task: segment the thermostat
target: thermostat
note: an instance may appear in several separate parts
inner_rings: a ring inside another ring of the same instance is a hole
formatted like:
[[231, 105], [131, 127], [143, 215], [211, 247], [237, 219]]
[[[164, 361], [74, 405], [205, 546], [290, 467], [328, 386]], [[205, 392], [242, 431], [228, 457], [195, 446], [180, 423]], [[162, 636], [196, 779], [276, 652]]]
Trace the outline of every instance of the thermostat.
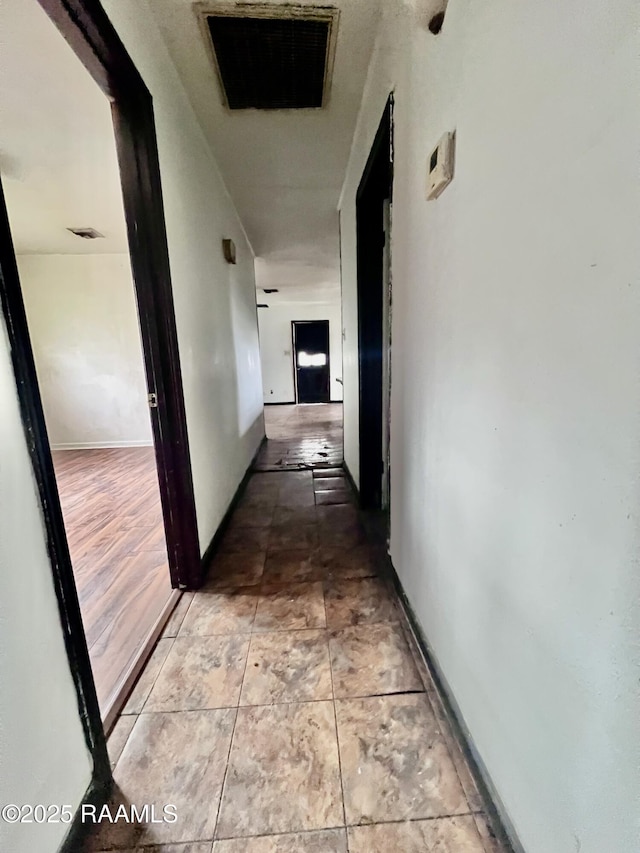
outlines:
[[441, 138], [429, 156], [427, 177], [426, 196], [428, 200], [436, 199], [441, 194], [451, 181], [453, 177], [455, 132], [447, 132]]

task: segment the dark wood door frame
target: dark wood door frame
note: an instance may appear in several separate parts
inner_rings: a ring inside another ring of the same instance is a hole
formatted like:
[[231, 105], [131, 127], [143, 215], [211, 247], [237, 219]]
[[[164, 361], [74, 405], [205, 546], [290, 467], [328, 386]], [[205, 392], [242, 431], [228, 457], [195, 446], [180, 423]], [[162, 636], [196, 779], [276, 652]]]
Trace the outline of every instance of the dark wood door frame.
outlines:
[[[202, 575], [191, 468], [165, 226], [156, 136], [151, 94], [98, 0], [37, 0], [111, 102], [127, 227], [131, 262], [138, 307], [148, 389], [157, 399], [157, 407], [150, 409], [172, 586], [183, 589], [196, 588], [202, 583]], [[110, 785], [111, 773], [56, 483], [4, 196], [0, 183], [0, 299], [6, 322], [24, 429], [38, 487], [64, 637], [86, 739], [94, 764], [92, 787], [98, 791]]]
[[365, 509], [380, 509], [382, 501], [383, 445], [383, 348], [387, 330], [383, 329], [384, 233], [384, 202], [392, 199], [393, 173], [393, 94], [388, 100], [373, 143], [356, 195], [358, 343], [359, 383], [359, 424], [360, 502]]

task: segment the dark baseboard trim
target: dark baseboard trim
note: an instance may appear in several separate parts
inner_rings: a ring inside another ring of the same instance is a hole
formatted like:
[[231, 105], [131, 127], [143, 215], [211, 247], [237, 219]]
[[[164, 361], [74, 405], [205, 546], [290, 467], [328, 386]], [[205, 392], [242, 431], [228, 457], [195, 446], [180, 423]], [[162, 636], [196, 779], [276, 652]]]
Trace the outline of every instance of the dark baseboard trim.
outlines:
[[84, 848], [84, 843], [94, 826], [92, 822], [82, 822], [83, 806], [89, 805], [93, 806], [98, 810], [109, 801], [113, 788], [113, 779], [110, 775], [107, 779], [100, 779], [96, 774], [94, 769], [92, 780], [73, 818], [68, 832], [59, 848], [58, 853], [76, 853]]
[[[289, 405], [308, 405], [306, 404], [297, 404], [295, 400], [290, 401], [270, 402], [265, 401], [263, 404], [265, 407]], [[330, 399], [326, 404], [343, 404], [343, 400], [336, 400]], [[310, 404], [313, 405], [322, 405], [322, 403], [318, 404]]]
[[251, 476], [254, 471], [254, 467], [258, 457], [267, 439], [264, 435], [261, 441], [220, 523], [202, 557], [202, 566], [203, 576], [206, 580], [213, 559], [220, 545], [222, 538], [228, 527], [232, 516], [245, 490]]
[[345, 460], [343, 460], [342, 467], [345, 473], [347, 479], [350, 485], [353, 490], [357, 500], [358, 504], [360, 504], [360, 493], [348, 466]]
[[485, 764], [478, 752], [471, 734], [465, 723], [462, 712], [434, 654], [418, 619], [409, 601], [401, 581], [388, 554], [386, 560], [388, 573], [397, 593], [416, 645], [432, 678], [456, 739], [459, 744], [484, 803], [493, 829], [498, 839], [505, 849], [514, 853], [526, 853], [520, 842], [504, 805], [493, 784]]

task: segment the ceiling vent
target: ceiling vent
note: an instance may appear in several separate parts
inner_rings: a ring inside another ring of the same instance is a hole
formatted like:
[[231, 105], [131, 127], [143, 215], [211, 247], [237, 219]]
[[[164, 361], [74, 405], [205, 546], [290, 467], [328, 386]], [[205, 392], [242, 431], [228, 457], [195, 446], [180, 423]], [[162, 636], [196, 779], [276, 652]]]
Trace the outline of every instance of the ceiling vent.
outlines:
[[99, 232], [95, 229], [90, 227], [79, 227], [77, 228], [68, 228], [66, 229], [75, 235], [85, 239], [91, 239], [104, 238], [105, 235]]
[[339, 10], [328, 7], [296, 6], [291, 5], [241, 4], [234, 6], [213, 6], [199, 3], [196, 8], [221, 86], [224, 104], [231, 110], [248, 109], [278, 110], [287, 109], [318, 109], [326, 106], [330, 85]]

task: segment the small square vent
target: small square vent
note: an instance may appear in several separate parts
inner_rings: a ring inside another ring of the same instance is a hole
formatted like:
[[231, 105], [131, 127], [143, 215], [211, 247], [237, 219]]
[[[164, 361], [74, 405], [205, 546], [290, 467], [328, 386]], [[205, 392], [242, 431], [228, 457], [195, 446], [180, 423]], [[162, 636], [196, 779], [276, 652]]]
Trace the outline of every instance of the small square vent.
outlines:
[[205, 4], [197, 7], [221, 85], [225, 104], [233, 110], [254, 108], [268, 110], [321, 108], [326, 105], [331, 75], [338, 11], [332, 8], [241, 4], [236, 6], [212, 6]]

